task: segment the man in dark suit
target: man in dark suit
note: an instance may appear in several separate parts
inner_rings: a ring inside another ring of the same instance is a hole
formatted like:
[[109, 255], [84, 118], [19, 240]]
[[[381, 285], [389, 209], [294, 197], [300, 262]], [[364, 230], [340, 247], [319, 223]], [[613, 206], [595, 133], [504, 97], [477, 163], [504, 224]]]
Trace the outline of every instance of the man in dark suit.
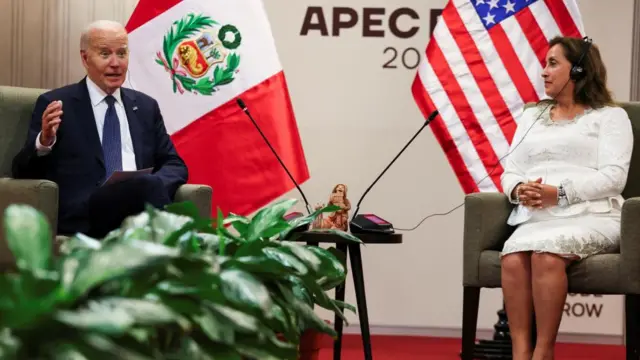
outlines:
[[[99, 21], [90, 25], [81, 37], [81, 58], [88, 75], [81, 82], [44, 93], [37, 99], [25, 145], [13, 160], [13, 177], [47, 179], [56, 182], [59, 188], [58, 234], [69, 235], [80, 232], [96, 237], [102, 237], [119, 226], [125, 217], [143, 211], [145, 204], [161, 207], [171, 202], [178, 188], [187, 182], [188, 174], [186, 166], [177, 153], [168, 134], [157, 102], [143, 93], [122, 87], [128, 68], [128, 37], [123, 25], [109, 21]], [[152, 173], [107, 185], [103, 183], [116, 171], [142, 170], [152, 168]]]

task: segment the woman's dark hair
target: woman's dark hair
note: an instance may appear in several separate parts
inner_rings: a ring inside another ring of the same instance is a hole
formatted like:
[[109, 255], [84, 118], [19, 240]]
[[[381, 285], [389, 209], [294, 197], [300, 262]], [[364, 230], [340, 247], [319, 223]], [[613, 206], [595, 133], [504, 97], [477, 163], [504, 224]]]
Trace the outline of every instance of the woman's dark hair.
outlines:
[[[611, 93], [607, 87], [607, 73], [598, 48], [596, 45], [592, 44], [582, 60], [581, 64], [584, 75], [580, 79], [575, 82], [574, 95], [575, 102], [595, 109], [614, 104]], [[557, 36], [550, 40], [549, 48], [559, 44], [563, 49], [564, 55], [572, 65], [576, 65], [581, 56], [587, 47], [587, 43], [581, 38]]]

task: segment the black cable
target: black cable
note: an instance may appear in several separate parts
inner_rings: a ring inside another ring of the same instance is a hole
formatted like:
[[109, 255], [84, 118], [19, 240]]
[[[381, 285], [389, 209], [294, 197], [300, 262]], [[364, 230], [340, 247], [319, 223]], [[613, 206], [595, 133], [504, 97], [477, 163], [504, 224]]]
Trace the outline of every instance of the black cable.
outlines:
[[[540, 113], [536, 119], [533, 123], [527, 130], [520, 140], [509, 152], [499, 159], [488, 174], [488, 175], [475, 184], [478, 186], [485, 180], [490, 177], [497, 168], [501, 163], [501, 161], [514, 152], [523, 141], [526, 137], [529, 132], [533, 127], [540, 119], [541, 117], [554, 102], [555, 98], [552, 98], [550, 102]], [[423, 222], [432, 217], [439, 216], [445, 216], [450, 214], [456, 210], [464, 206], [464, 202], [446, 212], [442, 213], [434, 213], [430, 214], [422, 219], [418, 224], [411, 228], [406, 229], [402, 228], [393, 228], [396, 230], [409, 232], [414, 230], [418, 228]], [[571, 81], [571, 77], [564, 85], [561, 89], [557, 94], [560, 94], [569, 83]]]

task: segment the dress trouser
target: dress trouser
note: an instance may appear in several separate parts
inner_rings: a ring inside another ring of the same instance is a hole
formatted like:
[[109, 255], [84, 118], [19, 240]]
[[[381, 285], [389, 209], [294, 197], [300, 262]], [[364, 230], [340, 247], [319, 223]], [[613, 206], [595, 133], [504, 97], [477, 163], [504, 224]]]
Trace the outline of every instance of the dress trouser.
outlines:
[[96, 191], [89, 199], [87, 205], [90, 227], [87, 235], [96, 238], [103, 238], [111, 231], [119, 227], [126, 217], [140, 213], [145, 209], [147, 203], [157, 208], [161, 208], [170, 203], [171, 201], [161, 179], [154, 175], [144, 175], [138, 177], [103, 186]]

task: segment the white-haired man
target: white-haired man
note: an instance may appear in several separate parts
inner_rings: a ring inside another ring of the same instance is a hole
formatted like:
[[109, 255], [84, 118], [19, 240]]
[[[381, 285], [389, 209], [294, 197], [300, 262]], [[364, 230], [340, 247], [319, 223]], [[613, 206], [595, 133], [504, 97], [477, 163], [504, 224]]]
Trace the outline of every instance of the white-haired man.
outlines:
[[[81, 232], [100, 238], [118, 226], [125, 217], [142, 211], [147, 203], [160, 208], [170, 202], [179, 186], [187, 182], [188, 172], [185, 164], [177, 153], [167, 132], [157, 102], [143, 93], [122, 87], [127, 74], [129, 55], [127, 31], [120, 23], [103, 20], [90, 24], [80, 37], [80, 55], [87, 74], [80, 82], [44, 93], [37, 99], [24, 148], [13, 160], [13, 177], [18, 178], [36, 178], [53, 180], [59, 187], [58, 234], [68, 235]], [[151, 174], [108, 185], [102, 185], [115, 171], [147, 169], [154, 168]]]

